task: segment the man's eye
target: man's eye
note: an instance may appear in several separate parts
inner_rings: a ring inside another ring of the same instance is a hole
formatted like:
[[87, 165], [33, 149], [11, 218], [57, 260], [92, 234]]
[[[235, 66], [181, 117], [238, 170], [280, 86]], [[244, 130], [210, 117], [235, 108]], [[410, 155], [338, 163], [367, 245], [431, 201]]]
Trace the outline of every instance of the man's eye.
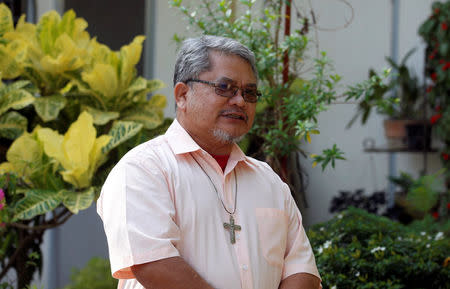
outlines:
[[223, 90], [227, 90], [231, 89], [231, 85], [227, 83], [220, 83], [216, 86], [220, 89]]
[[255, 89], [245, 89], [244, 93], [250, 95], [255, 95], [257, 94], [257, 90]]

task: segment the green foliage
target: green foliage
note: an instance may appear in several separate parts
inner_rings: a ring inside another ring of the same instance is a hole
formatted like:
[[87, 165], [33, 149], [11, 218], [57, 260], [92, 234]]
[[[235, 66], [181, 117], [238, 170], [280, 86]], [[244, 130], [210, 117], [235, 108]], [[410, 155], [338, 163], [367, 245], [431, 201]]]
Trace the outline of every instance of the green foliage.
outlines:
[[418, 31], [420, 35], [426, 43], [426, 72], [429, 83], [427, 93], [432, 107], [435, 112], [431, 119], [433, 126], [433, 132], [445, 145], [441, 151], [442, 163], [447, 170], [446, 174], [448, 184], [450, 184], [450, 83], [450, 20], [450, 1], [436, 1], [432, 4], [430, 16], [423, 22]]
[[111, 275], [111, 271], [109, 261], [98, 257], [94, 257], [89, 261], [85, 267], [80, 270], [73, 270], [71, 277], [71, 283], [62, 289], [83, 289], [87, 288], [92, 289], [106, 289], [117, 288], [118, 280], [113, 278]]
[[[30, 284], [35, 271], [41, 268], [40, 245], [45, 230], [61, 225], [73, 215], [91, 206], [99, 192], [99, 188], [106, 173], [116, 161], [130, 140], [145, 141], [139, 136], [153, 135], [162, 126], [164, 119], [163, 110], [166, 105], [166, 99], [164, 95], [154, 93], [165, 85], [159, 80], [148, 80], [137, 75], [136, 66], [140, 59], [145, 36], [136, 36], [132, 42], [115, 51], [100, 43], [86, 31], [87, 23], [71, 10], [61, 16], [55, 11], [46, 12], [36, 24], [26, 22], [23, 15], [14, 26], [11, 11], [4, 3], [0, 3], [0, 136], [2, 140], [0, 147], [0, 188], [6, 193], [0, 209], [0, 281], [12, 269], [17, 272], [17, 288], [23, 288]], [[1, 79], [8, 80], [4, 84]]]
[[[318, 268], [323, 280], [322, 284], [324, 288], [384, 288], [449, 288], [448, 280], [450, 280], [450, 266], [447, 266], [450, 249], [449, 234], [448, 230], [450, 222], [436, 226], [429, 226], [429, 224], [418, 224], [408, 227], [392, 221], [384, 217], [377, 216], [360, 209], [351, 208], [346, 211], [342, 212], [330, 221], [313, 226], [308, 232], [308, 236], [314, 251]], [[431, 222], [428, 218], [425, 222]]]

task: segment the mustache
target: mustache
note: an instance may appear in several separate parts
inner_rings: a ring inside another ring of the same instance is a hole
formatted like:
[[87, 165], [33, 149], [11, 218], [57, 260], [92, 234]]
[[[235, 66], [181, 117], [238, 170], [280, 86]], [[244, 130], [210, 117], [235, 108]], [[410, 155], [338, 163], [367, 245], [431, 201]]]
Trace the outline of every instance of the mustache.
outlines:
[[249, 118], [248, 115], [244, 109], [240, 108], [234, 108], [232, 109], [226, 109], [219, 111], [220, 115], [234, 114], [238, 114], [242, 116], [246, 122], [247, 122]]

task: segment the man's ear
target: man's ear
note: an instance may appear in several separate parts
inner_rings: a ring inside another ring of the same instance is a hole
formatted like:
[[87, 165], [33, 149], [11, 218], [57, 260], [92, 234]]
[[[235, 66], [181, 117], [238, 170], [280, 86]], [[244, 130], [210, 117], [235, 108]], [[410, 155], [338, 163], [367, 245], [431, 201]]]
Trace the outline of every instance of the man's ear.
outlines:
[[184, 110], [187, 102], [187, 94], [190, 88], [187, 84], [182, 82], [179, 82], [175, 85], [174, 90], [175, 101], [176, 103], [177, 109], [182, 110]]

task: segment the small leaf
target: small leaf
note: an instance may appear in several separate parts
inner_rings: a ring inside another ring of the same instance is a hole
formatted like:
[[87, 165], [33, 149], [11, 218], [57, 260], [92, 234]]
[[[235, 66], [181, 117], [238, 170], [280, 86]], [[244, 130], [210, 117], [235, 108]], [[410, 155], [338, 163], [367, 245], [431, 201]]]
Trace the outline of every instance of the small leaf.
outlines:
[[15, 214], [13, 218], [15, 220], [28, 220], [38, 215], [41, 215], [53, 210], [61, 203], [61, 197], [58, 191], [41, 190], [37, 189], [32, 189], [24, 193], [26, 196], [19, 200], [15, 208]]
[[14, 111], [12, 111], [0, 116], [0, 136], [9, 139], [14, 139], [20, 136], [27, 129], [27, 125], [28, 121], [25, 117]]
[[0, 115], [12, 108], [13, 109], [21, 109], [34, 102], [35, 98], [27, 91], [23, 89], [14, 89], [11, 91], [6, 91], [8, 88], [4, 91], [0, 91]]
[[95, 196], [95, 192], [93, 187], [91, 187], [86, 190], [82, 192], [67, 191], [63, 191], [64, 198], [63, 203], [73, 214], [78, 214], [79, 211], [84, 210], [90, 207], [91, 206]]
[[102, 154], [106, 154], [111, 150], [127, 140], [137, 134], [142, 128], [142, 124], [134, 122], [126, 121], [116, 121], [111, 129], [108, 134], [112, 137], [109, 142], [102, 150]]
[[46, 122], [56, 119], [58, 117], [60, 110], [64, 108], [67, 102], [66, 98], [60, 95], [54, 95], [52, 96], [40, 97], [36, 98], [33, 104], [35, 108], [36, 112], [43, 121]]
[[99, 125], [104, 125], [110, 121], [118, 118], [120, 114], [118, 113], [120, 112], [108, 111], [102, 111], [88, 106], [84, 106], [82, 109], [92, 115], [94, 124]]

